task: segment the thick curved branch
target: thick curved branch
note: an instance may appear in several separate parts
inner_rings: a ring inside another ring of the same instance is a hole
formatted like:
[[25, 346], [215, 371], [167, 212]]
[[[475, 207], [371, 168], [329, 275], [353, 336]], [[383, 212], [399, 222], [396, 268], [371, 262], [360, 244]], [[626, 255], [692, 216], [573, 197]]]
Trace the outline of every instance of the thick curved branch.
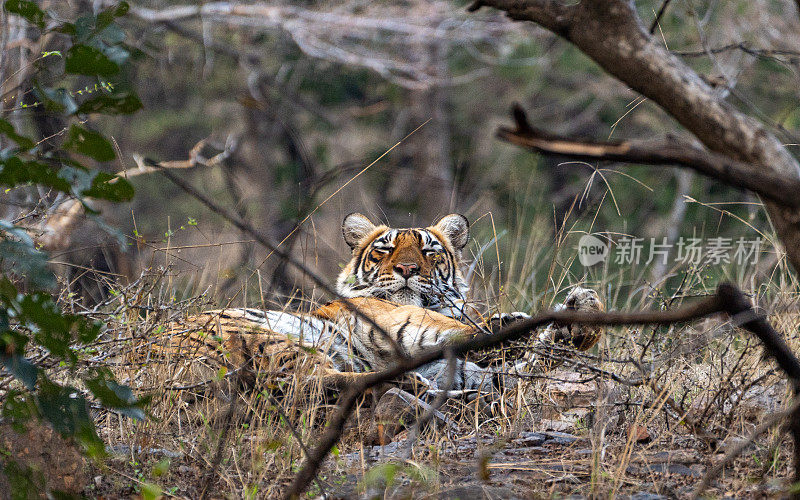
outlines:
[[[611, 75], [660, 106], [679, 123], [691, 132], [710, 150], [752, 165], [752, 173], [767, 171], [793, 179], [800, 179], [800, 165], [790, 153], [765, 125], [737, 110], [695, 72], [646, 31], [631, 0], [585, 0], [567, 5], [551, 0], [479, 0], [470, 9], [489, 6], [503, 10], [513, 19], [534, 22], [571, 42]], [[796, 271], [800, 270], [800, 210], [765, 199], [764, 204], [789, 259]]]
[[498, 137], [513, 144], [546, 154], [555, 154], [583, 160], [603, 160], [655, 165], [673, 165], [686, 167], [731, 186], [749, 190], [762, 197], [792, 208], [800, 208], [800, 179], [789, 178], [744, 162], [734, 160], [724, 155], [709, 151], [687, 141], [671, 136], [657, 140], [593, 141], [552, 134], [531, 126], [520, 106], [515, 105], [512, 112], [517, 128], [501, 127], [497, 133]]

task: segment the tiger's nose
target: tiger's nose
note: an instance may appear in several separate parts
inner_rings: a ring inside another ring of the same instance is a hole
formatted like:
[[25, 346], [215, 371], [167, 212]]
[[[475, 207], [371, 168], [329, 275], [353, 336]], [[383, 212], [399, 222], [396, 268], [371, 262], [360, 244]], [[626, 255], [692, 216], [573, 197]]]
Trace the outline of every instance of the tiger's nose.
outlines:
[[419, 266], [414, 263], [399, 263], [394, 266], [395, 271], [399, 272], [403, 278], [407, 279], [414, 275], [419, 274]]

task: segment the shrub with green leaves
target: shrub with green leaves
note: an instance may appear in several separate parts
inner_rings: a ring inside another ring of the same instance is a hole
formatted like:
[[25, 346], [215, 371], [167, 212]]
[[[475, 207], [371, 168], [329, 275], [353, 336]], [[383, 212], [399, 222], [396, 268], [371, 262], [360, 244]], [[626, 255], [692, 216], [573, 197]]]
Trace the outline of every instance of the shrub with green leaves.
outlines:
[[[126, 180], [98, 169], [97, 163], [114, 160], [117, 155], [109, 140], [88, 125], [93, 115], [131, 114], [141, 107], [141, 102], [125, 83], [122, 69], [136, 52], [125, 41], [125, 34], [115, 21], [128, 11], [126, 2], [100, 12], [83, 15], [72, 22], [62, 22], [30, 1], [8, 0], [3, 4], [6, 14], [25, 19], [36, 38], [48, 35], [66, 50], [45, 51], [31, 63], [29, 87], [15, 90], [27, 98], [0, 116], [0, 186], [6, 192], [16, 189], [46, 188], [39, 192], [58, 193], [83, 203], [87, 213], [94, 213], [86, 203], [89, 198], [118, 202], [131, 200], [134, 189]], [[96, 340], [103, 330], [102, 324], [62, 311], [52, 296], [57, 284], [45, 254], [36, 248], [35, 239], [27, 229], [0, 219], [0, 363], [5, 375], [15, 378], [2, 395], [2, 418], [21, 430], [31, 418], [43, 419], [64, 436], [74, 437], [91, 456], [101, 456], [104, 450], [89, 411], [89, 401], [93, 400], [105, 407], [134, 418], [144, 418], [144, 400], [136, 398], [129, 388], [116, 382], [108, 369], [78, 370], [81, 349]], [[33, 112], [44, 112], [66, 124], [56, 146], [35, 135], [31, 117]], [[76, 387], [55, 381], [42, 364], [28, 359], [35, 350], [40, 360], [56, 361], [70, 370]], [[16, 467], [5, 467], [10, 475]]]

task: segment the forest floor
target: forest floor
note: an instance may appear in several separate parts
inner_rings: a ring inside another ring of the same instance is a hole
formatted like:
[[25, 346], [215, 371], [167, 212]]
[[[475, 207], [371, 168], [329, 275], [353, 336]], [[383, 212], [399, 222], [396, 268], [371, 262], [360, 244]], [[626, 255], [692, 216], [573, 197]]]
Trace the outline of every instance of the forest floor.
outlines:
[[[452, 402], [442, 409], [443, 415], [409, 448], [409, 429], [403, 429], [385, 445], [370, 445], [376, 438], [367, 434], [375, 419], [367, 399], [348, 425], [343, 438], [306, 495], [319, 498], [324, 490], [328, 498], [448, 498], [452, 499], [549, 498], [628, 498], [642, 500], [690, 497], [705, 474], [733, 448], [747, 439], [747, 431], [768, 415], [766, 410], [779, 407], [785, 383], [751, 390], [751, 397], [739, 404], [737, 420], [728, 435], [713, 444], [684, 428], [663, 410], [649, 414], [620, 399], [618, 393], [606, 391], [598, 405], [598, 382], [575, 382], [567, 370], [555, 375], [574, 381], [547, 382], [536, 388], [551, 401], [570, 401], [579, 407], [559, 406], [557, 414], [539, 411], [538, 418], [520, 419], [508, 427], [486, 425], [503, 417], [496, 407], [471, 412], [469, 402]], [[183, 427], [159, 438], [148, 431], [119, 443], [119, 428], [111, 418], [105, 439], [110, 443], [110, 457], [92, 472], [93, 480], [86, 494], [99, 497], [143, 496], [159, 493], [180, 498], [198, 498], [205, 489], [210, 498], [278, 498], [302, 462], [302, 455], [287, 448], [291, 439], [259, 427], [246, 413], [254, 408], [246, 403], [231, 415], [228, 405], [219, 408], [221, 414], [194, 428]], [[791, 472], [791, 440], [778, 429], [757, 439], [711, 483], [704, 496], [711, 498], [781, 498], [786, 493]], [[227, 418], [231, 416], [219, 464], [212, 463]], [[305, 442], [313, 447], [320, 427]], [[202, 404], [193, 410], [203, 415]]]

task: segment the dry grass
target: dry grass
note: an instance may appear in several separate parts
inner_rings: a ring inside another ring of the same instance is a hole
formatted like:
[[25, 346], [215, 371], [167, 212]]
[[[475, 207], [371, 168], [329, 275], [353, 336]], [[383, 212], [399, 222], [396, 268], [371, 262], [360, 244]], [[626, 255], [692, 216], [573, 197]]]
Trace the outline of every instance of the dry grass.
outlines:
[[[363, 491], [380, 496], [458, 494], [458, 486], [490, 496], [591, 494], [601, 497], [646, 491], [685, 497], [721, 452], [748, 435], [768, 414], [784, 408], [790, 394], [774, 365], [763, 360], [759, 343], [720, 318], [694, 324], [655, 329], [616, 328], [609, 331], [600, 345], [554, 373], [518, 380], [489, 397], [448, 402], [443, 410], [457, 427], [428, 426], [408, 457], [390, 447], [384, 456], [374, 457], [373, 394], [366, 395], [320, 480], [323, 489], [346, 498]], [[255, 388], [237, 389], [237, 372], [189, 355], [174, 359], [153, 349], [157, 338], [178, 321], [209, 306], [206, 296], [174, 301], [174, 278], [163, 272], [144, 275], [128, 287], [116, 287], [113, 298], [88, 314], [108, 322], [109, 328], [89, 364], [110, 366], [121, 380], [154, 397], [148, 421], [136, 422], [99, 410], [96, 418], [103, 437], [116, 453], [96, 470], [102, 478], [92, 493], [114, 495], [133, 493], [156, 483], [164, 494], [196, 498], [207, 484], [214, 497], [278, 497], [305, 458], [301, 443], [312, 446], [335, 403], [335, 394], [323, 388], [314, 373], [314, 356], [300, 357], [289, 370], [274, 357], [263, 361]], [[487, 255], [500, 252], [491, 245], [476, 253], [472, 284], [480, 307], [529, 310], [557, 303], [576, 278], [569, 273], [568, 234], [553, 258], [531, 232], [519, 235], [501, 276], [502, 287]], [[731, 491], [736, 497], [778, 495], [790, 470], [790, 441], [777, 428], [759, 437], [711, 489], [716, 496]], [[643, 270], [632, 269], [612, 275], [607, 267], [583, 281], [599, 290], [611, 309], [677, 306], [714, 286], [701, 269], [681, 269], [682, 285], [669, 296], [647, 288]], [[800, 349], [800, 299], [794, 277], [779, 264], [736, 279], [749, 290], [796, 352]], [[519, 433], [549, 428], [566, 428], [580, 439], [569, 445], [526, 446]], [[535, 292], [535, 273], [545, 273], [553, 287]], [[636, 442], [631, 427], [647, 429], [649, 442]], [[291, 307], [309, 308], [313, 301], [294, 296]], [[716, 437], [719, 447], [711, 448], [706, 437]], [[310, 494], [320, 494], [320, 485], [315, 483]], [[608, 373], [629, 384], [612, 381]]]

